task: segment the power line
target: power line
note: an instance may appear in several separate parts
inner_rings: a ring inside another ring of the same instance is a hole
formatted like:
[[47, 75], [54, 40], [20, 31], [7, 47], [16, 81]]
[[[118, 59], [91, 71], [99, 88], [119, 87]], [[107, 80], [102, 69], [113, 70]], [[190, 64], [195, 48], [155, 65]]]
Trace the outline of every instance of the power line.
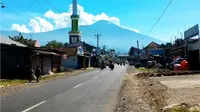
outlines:
[[6, 6], [1, 2], [0, 1], [1, 7], [1, 8], [5, 8]]
[[82, 28], [88, 31], [93, 34], [95, 34], [95, 32], [94, 32], [87, 27], [83, 26], [79, 27]]
[[170, 1], [165, 9], [156, 22], [147, 34], [148, 36], [149, 34], [154, 28], [162, 17], [172, 2], [172, 0], [170, 0]]
[[18, 15], [21, 16], [23, 16], [21, 14], [16, 11], [12, 9], [7, 6], [6, 7], [6, 8]]
[[[1, 6], [5, 6], [2, 8], [7, 9], [8, 9], [13, 12], [17, 15], [20, 16], [24, 16], [21, 14], [9, 7], [4, 5], [5, 4], [1, 3], [3, 5]], [[28, 19], [30, 19], [29, 17]]]
[[51, 7], [58, 11], [58, 12], [62, 13], [62, 11], [61, 11], [57, 8], [51, 4], [51, 3], [46, 0], [44, 0], [45, 2], [46, 3]]
[[[43, 6], [42, 6], [38, 3], [36, 2], [38, 1], [32, 0], [27, 0], [30, 4], [34, 3], [35, 4], [41, 9], [45, 12], [49, 10], [47, 9], [45, 10]], [[55, 23], [53, 20], [49, 19], [47, 19], [53, 23]]]
[[[150, 33], [154, 28], [160, 20], [168, 8], [171, 4], [173, 0], [170, 0], [170, 1], [166, 7], [163, 12], [155, 23], [146, 35], [149, 35]], [[141, 41], [144, 40], [145, 37], [144, 36], [141, 40]]]
[[43, 7], [38, 3], [34, 0], [27, 0], [30, 4], [34, 4], [33, 3], [37, 5], [39, 8], [40, 6], [40, 10], [41, 9], [45, 12], [47, 11], [43, 9], [45, 8]]

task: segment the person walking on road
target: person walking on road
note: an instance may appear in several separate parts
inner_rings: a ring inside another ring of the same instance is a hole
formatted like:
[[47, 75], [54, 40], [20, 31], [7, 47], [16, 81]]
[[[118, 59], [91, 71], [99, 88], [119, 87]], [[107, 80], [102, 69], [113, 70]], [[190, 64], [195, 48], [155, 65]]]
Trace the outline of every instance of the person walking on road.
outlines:
[[39, 82], [39, 78], [41, 77], [41, 71], [39, 67], [39, 65], [37, 65], [37, 67], [35, 71], [36, 79], [37, 77], [37, 82]]
[[33, 74], [34, 76], [33, 72], [34, 74], [33, 70], [30, 65], [27, 67], [28, 73], [28, 78], [29, 82], [31, 82], [33, 78]]

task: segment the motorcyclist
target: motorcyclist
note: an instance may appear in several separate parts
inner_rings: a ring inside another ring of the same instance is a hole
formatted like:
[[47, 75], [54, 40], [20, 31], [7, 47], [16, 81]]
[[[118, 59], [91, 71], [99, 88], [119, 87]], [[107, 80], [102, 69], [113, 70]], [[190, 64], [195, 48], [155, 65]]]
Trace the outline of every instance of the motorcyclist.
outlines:
[[102, 70], [103, 69], [105, 68], [105, 64], [104, 61], [102, 61], [100, 66]]
[[112, 71], [114, 69], [114, 65], [111, 60], [110, 62], [109, 60], [109, 67]]

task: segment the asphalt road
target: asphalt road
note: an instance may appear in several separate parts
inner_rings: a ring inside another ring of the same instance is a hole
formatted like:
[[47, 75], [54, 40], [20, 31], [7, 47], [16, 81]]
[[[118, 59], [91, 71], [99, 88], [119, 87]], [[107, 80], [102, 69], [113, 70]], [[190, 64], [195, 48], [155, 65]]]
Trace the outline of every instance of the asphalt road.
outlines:
[[108, 68], [104, 70], [98, 70], [71, 77], [50, 82], [35, 88], [31, 88], [8, 97], [1, 97], [1, 112], [112, 112], [115, 107], [116, 102], [117, 94], [119, 90], [121, 81], [126, 70], [127, 66], [120, 66], [116, 65], [114, 71], [110, 71]]

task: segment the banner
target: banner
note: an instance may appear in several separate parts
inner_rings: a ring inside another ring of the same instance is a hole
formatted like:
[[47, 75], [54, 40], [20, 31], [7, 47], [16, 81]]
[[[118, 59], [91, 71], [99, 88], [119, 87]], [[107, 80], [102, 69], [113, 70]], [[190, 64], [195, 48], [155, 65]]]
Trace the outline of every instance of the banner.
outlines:
[[77, 48], [77, 55], [79, 55], [83, 56], [84, 55], [84, 51], [82, 47], [81, 46]]

